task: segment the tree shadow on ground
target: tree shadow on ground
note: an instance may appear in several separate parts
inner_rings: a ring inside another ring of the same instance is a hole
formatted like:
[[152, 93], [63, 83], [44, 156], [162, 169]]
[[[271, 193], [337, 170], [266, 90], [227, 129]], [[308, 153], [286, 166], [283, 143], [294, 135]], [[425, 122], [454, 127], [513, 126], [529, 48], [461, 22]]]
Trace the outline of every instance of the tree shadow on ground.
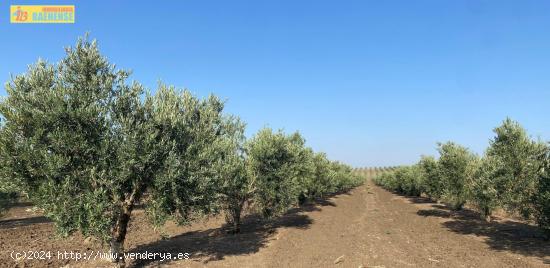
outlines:
[[447, 211], [438, 209], [431, 209], [429, 210], [419, 210], [417, 213], [418, 215], [426, 217], [436, 217], [447, 218], [451, 217], [451, 213]]
[[26, 226], [32, 225], [34, 224], [47, 223], [51, 222], [51, 220], [43, 216], [38, 216], [34, 217], [30, 217], [28, 218], [16, 219], [0, 220], [0, 229], [8, 229]]
[[[415, 203], [423, 204], [424, 203], [434, 203], [434, 200], [431, 199], [426, 197], [412, 196], [405, 196], [410, 202]], [[401, 194], [397, 193], [396, 194], [404, 196]]]
[[[332, 202], [326, 198], [310, 202], [296, 208], [289, 210], [286, 214], [281, 217], [270, 220], [263, 219], [257, 214], [251, 214], [243, 217], [241, 228], [241, 233], [236, 235], [228, 233], [230, 227], [226, 225], [216, 228], [198, 231], [188, 232], [175, 236], [165, 240], [156, 241], [149, 244], [137, 246], [130, 251], [134, 253], [152, 252], [169, 253], [173, 256], [186, 252], [191, 253], [191, 259], [186, 261], [199, 261], [205, 263], [212, 261], [222, 260], [227, 256], [235, 255], [252, 254], [257, 252], [269, 242], [277, 229], [286, 227], [304, 229], [308, 229], [313, 222], [312, 218], [302, 213], [314, 211], [320, 211], [323, 206], [337, 206]], [[136, 260], [131, 263], [130, 267], [142, 267], [153, 264], [159, 263], [159, 259], [154, 260]], [[173, 260], [164, 260], [161, 264], [165, 264]]]
[[426, 217], [436, 217], [448, 219], [442, 225], [453, 232], [466, 235], [473, 235], [486, 237], [485, 242], [489, 245], [491, 249], [499, 251], [507, 251], [523, 255], [527, 257], [531, 256], [541, 258], [544, 263], [550, 263], [550, 243], [544, 240], [544, 234], [541, 229], [536, 226], [523, 222], [495, 217], [489, 222], [482, 220], [480, 214], [474, 211], [467, 209], [456, 211], [445, 205], [439, 204], [433, 204], [431, 209], [425, 209], [417, 211], [418, 215]]

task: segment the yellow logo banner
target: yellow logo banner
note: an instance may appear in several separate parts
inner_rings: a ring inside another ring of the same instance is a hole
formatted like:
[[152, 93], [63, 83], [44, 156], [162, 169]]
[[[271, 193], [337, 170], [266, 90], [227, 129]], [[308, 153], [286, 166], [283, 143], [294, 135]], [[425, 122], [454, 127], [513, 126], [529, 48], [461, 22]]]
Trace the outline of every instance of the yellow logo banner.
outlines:
[[10, 22], [13, 23], [75, 23], [75, 9], [74, 5], [10, 5]]

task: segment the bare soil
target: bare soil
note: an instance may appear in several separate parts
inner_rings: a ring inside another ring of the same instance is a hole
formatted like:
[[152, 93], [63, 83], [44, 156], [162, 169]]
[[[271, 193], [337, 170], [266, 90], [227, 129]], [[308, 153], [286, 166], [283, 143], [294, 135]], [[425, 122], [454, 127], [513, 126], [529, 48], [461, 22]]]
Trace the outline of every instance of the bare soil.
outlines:
[[[530, 224], [499, 217], [490, 223], [479, 220], [479, 216], [470, 211], [453, 212], [444, 205], [432, 202], [428, 199], [403, 197], [369, 184], [318, 202], [294, 209], [282, 218], [265, 222], [252, 214], [245, 218], [240, 235], [227, 234], [222, 216], [184, 227], [167, 224], [161, 232], [153, 230], [146, 222], [142, 210], [134, 213], [125, 247], [131, 252], [154, 252], [171, 253], [173, 257], [180, 253], [190, 253], [190, 259], [174, 260], [127, 260], [128, 266], [136, 267], [347, 267], [550, 267], [550, 242], [544, 241], [539, 230]], [[6, 217], [0, 220], [0, 267], [109, 267], [111, 263], [101, 260], [74, 260], [57, 258], [57, 251], [89, 252], [105, 250], [99, 245], [79, 235], [66, 239], [56, 238], [53, 224], [38, 213], [30, 211], [28, 204], [23, 204], [11, 209]], [[23, 260], [15, 261], [10, 257], [11, 251], [50, 251], [56, 254], [49, 260]]]

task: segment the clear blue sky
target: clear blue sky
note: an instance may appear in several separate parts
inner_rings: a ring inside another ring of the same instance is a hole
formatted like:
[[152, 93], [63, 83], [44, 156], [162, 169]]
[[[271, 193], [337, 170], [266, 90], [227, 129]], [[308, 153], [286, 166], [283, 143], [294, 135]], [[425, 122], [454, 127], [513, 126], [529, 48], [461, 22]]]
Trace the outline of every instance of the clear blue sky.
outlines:
[[[202, 97], [212, 92], [228, 100], [227, 111], [241, 116], [248, 124], [248, 135], [265, 126], [301, 132], [314, 149], [327, 152], [330, 158], [358, 166], [396, 165], [413, 163], [423, 154], [435, 154], [436, 141], [454, 140], [481, 154], [492, 135], [492, 129], [508, 116], [521, 122], [534, 137], [550, 138], [550, 1], [274, 1], [158, 1], [142, 4], [138, 1], [3, 1], [0, 5], [3, 16], [0, 20], [0, 80], [6, 82], [11, 74], [21, 73], [39, 57], [55, 62], [64, 55], [63, 47], [74, 44], [77, 38], [87, 31], [98, 40], [102, 52], [119, 67], [133, 69], [133, 78], [154, 90], [158, 80], [189, 89]], [[9, 4], [76, 4], [76, 25], [9, 25]], [[0, 95], [7, 95], [2, 87]]]

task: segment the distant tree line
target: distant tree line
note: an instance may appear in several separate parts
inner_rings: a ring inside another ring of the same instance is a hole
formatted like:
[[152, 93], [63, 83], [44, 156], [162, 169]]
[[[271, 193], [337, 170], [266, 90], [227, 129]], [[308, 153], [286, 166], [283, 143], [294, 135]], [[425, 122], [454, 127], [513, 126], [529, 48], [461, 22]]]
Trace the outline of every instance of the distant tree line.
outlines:
[[489, 146], [481, 157], [473, 153], [469, 149], [452, 142], [438, 144], [439, 159], [424, 155], [417, 164], [398, 168], [391, 172], [386, 172], [375, 178], [375, 182], [385, 188], [409, 195], [416, 196], [425, 195], [434, 199], [447, 202], [455, 209], [460, 209], [466, 204], [470, 204], [480, 213], [481, 217], [489, 221], [495, 209], [501, 208], [513, 215], [519, 216], [526, 220], [534, 220], [546, 233], [550, 238], [550, 148], [548, 142], [532, 139], [519, 123], [508, 118], [503, 121], [502, 125], [494, 129], [495, 136], [491, 140]]

